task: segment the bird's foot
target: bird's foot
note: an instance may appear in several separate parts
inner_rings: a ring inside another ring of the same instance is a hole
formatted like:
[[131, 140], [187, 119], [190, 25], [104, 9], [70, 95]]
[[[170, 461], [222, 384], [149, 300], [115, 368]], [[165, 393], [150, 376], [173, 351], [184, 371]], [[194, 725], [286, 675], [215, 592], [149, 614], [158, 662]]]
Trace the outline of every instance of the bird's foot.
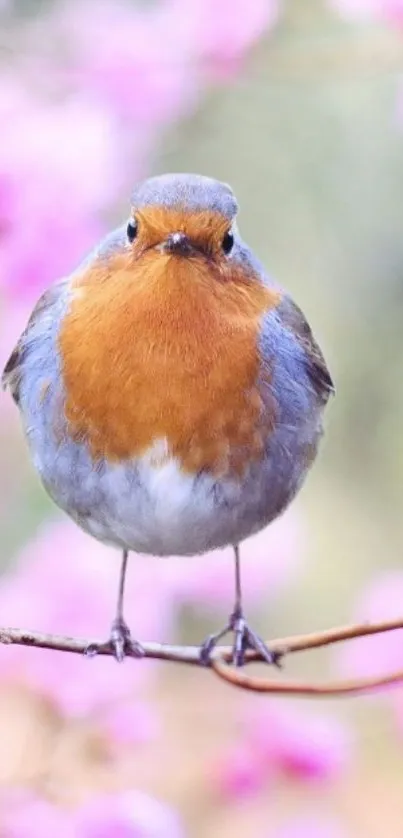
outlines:
[[205, 665], [209, 665], [213, 651], [219, 642], [227, 633], [232, 632], [234, 636], [232, 661], [235, 666], [240, 667], [244, 665], [245, 659], [245, 652], [248, 650], [255, 650], [263, 660], [269, 664], [273, 665], [280, 666], [281, 654], [270, 650], [262, 639], [250, 628], [241, 611], [235, 611], [230, 617], [228, 624], [222, 630], [209, 636], [202, 645], [200, 651], [200, 656], [201, 662]]
[[127, 656], [134, 657], [140, 657], [144, 656], [144, 650], [140, 644], [132, 638], [129, 628], [123, 618], [119, 617], [112, 622], [110, 637], [105, 643], [91, 644], [86, 649], [85, 654], [90, 657], [93, 657], [100, 653], [111, 652], [118, 662], [122, 662]]

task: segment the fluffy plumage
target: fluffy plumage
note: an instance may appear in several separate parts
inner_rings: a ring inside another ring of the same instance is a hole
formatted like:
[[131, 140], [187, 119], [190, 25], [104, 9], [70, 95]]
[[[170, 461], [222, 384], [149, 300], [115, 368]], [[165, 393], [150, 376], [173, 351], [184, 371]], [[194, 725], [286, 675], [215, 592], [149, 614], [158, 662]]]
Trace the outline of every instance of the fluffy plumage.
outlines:
[[[286, 507], [303, 481], [314, 458], [322, 431], [322, 415], [333, 386], [322, 354], [300, 309], [268, 278], [237, 232], [234, 220], [238, 205], [229, 187], [211, 179], [193, 175], [165, 175], [141, 183], [132, 195], [132, 218], [136, 218], [137, 236], [130, 242], [123, 227], [111, 234], [72, 276], [59, 282], [42, 296], [3, 372], [3, 384], [10, 390], [19, 407], [34, 462], [50, 495], [85, 529], [103, 541], [134, 550], [165, 555], [172, 553], [192, 554], [239, 541], [263, 527]], [[167, 250], [164, 244], [173, 233], [182, 233], [189, 245], [187, 254]], [[223, 237], [230, 231], [235, 243], [230, 253], [223, 252]]]

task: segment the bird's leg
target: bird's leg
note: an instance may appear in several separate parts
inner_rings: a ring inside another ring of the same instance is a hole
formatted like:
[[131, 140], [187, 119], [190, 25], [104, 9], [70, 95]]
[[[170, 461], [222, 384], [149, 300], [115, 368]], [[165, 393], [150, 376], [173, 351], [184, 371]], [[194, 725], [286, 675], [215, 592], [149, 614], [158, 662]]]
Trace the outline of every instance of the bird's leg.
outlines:
[[201, 662], [208, 665], [213, 650], [217, 644], [228, 632], [232, 632], [234, 636], [233, 647], [233, 664], [238, 667], [244, 665], [245, 650], [254, 649], [267, 663], [278, 665], [280, 656], [270, 651], [264, 642], [249, 626], [244, 616], [242, 602], [242, 595], [240, 565], [239, 545], [234, 545], [235, 565], [235, 604], [227, 625], [220, 631], [209, 636], [203, 644], [200, 651]]
[[119, 579], [118, 595], [115, 618], [112, 623], [110, 641], [113, 647], [116, 659], [120, 662], [124, 660], [125, 654], [128, 652], [140, 657], [145, 653], [140, 644], [132, 639], [130, 630], [123, 616], [124, 594], [128, 560], [128, 550], [123, 550], [122, 560]]
[[123, 616], [124, 594], [126, 576], [128, 560], [128, 550], [124, 550], [123, 552], [119, 578], [119, 585], [115, 618], [112, 623], [110, 638], [105, 644], [93, 644], [87, 648], [86, 654], [92, 656], [96, 654], [105, 648], [112, 648], [115, 657], [118, 662], [122, 662], [127, 654], [139, 657], [143, 656], [144, 651], [139, 643], [133, 640], [128, 626]]

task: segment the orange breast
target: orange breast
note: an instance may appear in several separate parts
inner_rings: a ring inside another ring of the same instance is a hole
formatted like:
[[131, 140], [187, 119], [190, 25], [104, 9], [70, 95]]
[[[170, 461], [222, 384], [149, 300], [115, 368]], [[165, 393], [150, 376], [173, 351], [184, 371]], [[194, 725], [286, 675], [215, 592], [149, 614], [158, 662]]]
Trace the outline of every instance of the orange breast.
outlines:
[[259, 325], [263, 313], [277, 304], [279, 295], [261, 285], [256, 277], [246, 277], [243, 272], [232, 270], [230, 277], [212, 269], [206, 261], [164, 256], [148, 250], [136, 263], [130, 253], [115, 256], [106, 264], [96, 265], [76, 281], [72, 306], [62, 325], [60, 343], [66, 398], [65, 411], [74, 439], [86, 439], [95, 460], [103, 456], [112, 462], [140, 456], [158, 440], [167, 440], [169, 453], [178, 458], [184, 470], [193, 473], [206, 469], [217, 475], [241, 475], [248, 461], [259, 457], [273, 423], [274, 411], [264, 410], [256, 381], [260, 372], [257, 346]]

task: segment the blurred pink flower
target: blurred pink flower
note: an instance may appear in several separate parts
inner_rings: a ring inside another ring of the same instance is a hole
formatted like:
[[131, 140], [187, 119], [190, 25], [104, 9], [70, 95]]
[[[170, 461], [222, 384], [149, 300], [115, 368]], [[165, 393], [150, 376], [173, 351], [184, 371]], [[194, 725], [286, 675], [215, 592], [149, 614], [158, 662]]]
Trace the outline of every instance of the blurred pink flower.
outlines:
[[259, 709], [248, 710], [248, 726], [246, 735], [252, 748], [261, 754], [262, 760], [270, 767], [274, 764], [279, 772], [307, 781], [333, 779], [341, 774], [348, 764], [351, 757], [352, 743], [349, 729], [335, 717], [310, 713], [292, 705], [285, 706], [279, 702], [272, 702], [269, 706]]
[[0, 120], [3, 128], [0, 155], [0, 288], [5, 288], [9, 298], [23, 296], [31, 300], [48, 284], [73, 269], [106, 230], [106, 215], [122, 193], [128, 197], [134, 178], [143, 173], [160, 137], [160, 130], [194, 108], [205, 86], [223, 74], [233, 73], [246, 51], [276, 19], [278, 0], [165, 0], [141, 8], [120, 0], [86, 0], [79, 4], [56, 4], [54, 11], [25, 24], [26, 48], [13, 74], [2, 78], [0, 89]]
[[341, 14], [354, 19], [363, 19], [382, 20], [400, 25], [403, 23], [403, 0], [330, 0], [331, 5]]
[[14, 80], [3, 79], [0, 89], [0, 119], [2, 126], [2, 140], [0, 152], [0, 287], [6, 288], [11, 297], [23, 294], [31, 299], [50, 283], [72, 269], [104, 232], [100, 214], [110, 203], [120, 183], [118, 150], [108, 114], [91, 106], [89, 102], [76, 98], [52, 105], [37, 101]]
[[126, 2], [98, 1], [94, 15], [94, 0], [84, 0], [79, 7], [72, 4], [59, 5], [55, 10], [54, 25], [62, 37], [70, 42], [69, 82], [83, 87], [120, 119], [135, 122], [137, 131], [173, 122], [196, 102], [198, 91], [197, 70], [179, 30], [182, 22], [177, 20], [169, 0], [140, 8]]
[[156, 711], [149, 702], [140, 702], [132, 697], [128, 699], [124, 699], [103, 709], [99, 721], [99, 725], [113, 747], [121, 754], [122, 748], [144, 743], [156, 738], [161, 733], [161, 726]]
[[226, 750], [216, 762], [211, 781], [224, 797], [240, 798], [257, 791], [270, 780], [277, 776], [291, 777], [303, 782], [331, 781], [340, 776], [351, 760], [352, 742], [349, 730], [337, 719], [329, 716], [308, 714], [293, 706], [284, 707], [280, 702], [273, 702], [263, 708], [250, 704], [244, 719], [244, 726], [237, 745]]
[[1, 804], [0, 828], [2, 833], [8, 838], [52, 838], [56, 835], [60, 838], [79, 838], [74, 828], [72, 817], [68, 811], [58, 808], [55, 804], [22, 790], [7, 794], [3, 790]]
[[[304, 536], [302, 523], [293, 510], [287, 513], [258, 534], [244, 541], [241, 546], [242, 580], [245, 608], [254, 608], [272, 599], [297, 579], [303, 564], [303, 550]], [[176, 591], [185, 602], [206, 612], [232, 606], [234, 594], [234, 565], [233, 548], [227, 547], [198, 557], [172, 560], [172, 571], [177, 577]], [[182, 564], [182, 573], [178, 571]]]
[[[403, 668], [403, 629], [373, 636], [343, 644], [335, 655], [335, 657], [342, 672], [349, 677], [363, 677], [372, 676], [389, 672]], [[402, 617], [403, 608], [403, 572], [398, 570], [380, 573], [367, 587], [362, 593], [354, 613], [354, 622], [374, 622]]]
[[246, 53], [259, 38], [276, 23], [279, 11], [279, 0], [194, 0], [191, 4], [185, 0], [172, 0], [170, 13], [173, 19], [177, 21], [176, 28], [180, 31], [190, 50], [198, 60], [206, 78], [211, 81], [234, 74], [237, 70]]
[[8, 838], [52, 838], [56, 835], [60, 838], [169, 838], [184, 838], [185, 834], [182, 829], [179, 818], [174, 811], [164, 804], [141, 791], [133, 790], [121, 793], [97, 795], [86, 804], [74, 810], [59, 807], [42, 798], [21, 790], [19, 793], [2, 794], [0, 824], [0, 828]]
[[126, 2], [107, 0], [97, 4], [95, 16], [93, 0], [86, 0], [78, 7], [66, 4], [56, 9], [53, 26], [71, 43], [70, 81], [90, 91], [122, 119], [136, 122], [137, 128], [171, 123], [195, 106], [206, 83], [235, 71], [240, 60], [251, 46], [276, 19], [278, 0], [191, 0], [163, 0], [147, 7], [134, 8]]
[[[335, 661], [343, 676], [357, 678], [375, 677], [379, 675], [390, 674], [396, 671], [403, 671], [403, 629], [359, 639], [345, 644], [335, 654]], [[354, 622], [378, 622], [402, 618], [403, 611], [403, 571], [392, 570], [380, 574], [364, 589], [354, 614]], [[381, 688], [377, 690], [393, 709], [398, 732], [403, 739], [403, 706], [402, 683]]]
[[228, 748], [209, 768], [209, 784], [219, 796], [225, 799], [240, 800], [256, 793], [266, 784], [270, 774], [260, 752], [250, 747], [250, 742], [241, 741]]
[[284, 774], [308, 781], [334, 779], [340, 775], [349, 763], [351, 755], [351, 744], [349, 732], [335, 717], [308, 714], [300, 711], [282, 708], [273, 714], [273, 718], [268, 714], [266, 725], [262, 717], [259, 740], [262, 751], [268, 759], [274, 759]]
[[185, 834], [176, 813], [166, 805], [140, 791], [133, 790], [117, 794], [100, 796], [94, 798], [77, 812], [75, 818], [75, 838], [184, 838]]
[[[69, 635], [106, 638], [114, 612], [120, 560], [119, 553], [96, 542], [70, 523], [46, 525], [36, 538], [32, 539], [19, 557], [17, 566], [4, 578], [0, 587], [0, 607], [2, 623]], [[128, 660], [120, 666], [111, 658], [100, 657], [93, 660], [77, 655], [23, 647], [4, 647], [0, 647], [0, 671], [3, 677], [13, 678], [50, 695], [66, 713], [83, 713], [110, 708], [111, 702], [128, 696], [149, 674], [153, 664], [146, 661]], [[126, 616], [136, 638], [161, 640], [169, 638], [175, 616], [172, 598], [156, 572], [156, 564], [140, 557], [132, 557], [127, 583]], [[141, 712], [137, 723], [143, 727], [143, 717]], [[136, 724], [136, 717], [133, 712], [132, 725]]]
[[347, 834], [339, 823], [333, 820], [313, 814], [309, 816], [304, 815], [288, 823], [287, 822], [280, 827], [276, 829], [275, 838], [347, 838]]

